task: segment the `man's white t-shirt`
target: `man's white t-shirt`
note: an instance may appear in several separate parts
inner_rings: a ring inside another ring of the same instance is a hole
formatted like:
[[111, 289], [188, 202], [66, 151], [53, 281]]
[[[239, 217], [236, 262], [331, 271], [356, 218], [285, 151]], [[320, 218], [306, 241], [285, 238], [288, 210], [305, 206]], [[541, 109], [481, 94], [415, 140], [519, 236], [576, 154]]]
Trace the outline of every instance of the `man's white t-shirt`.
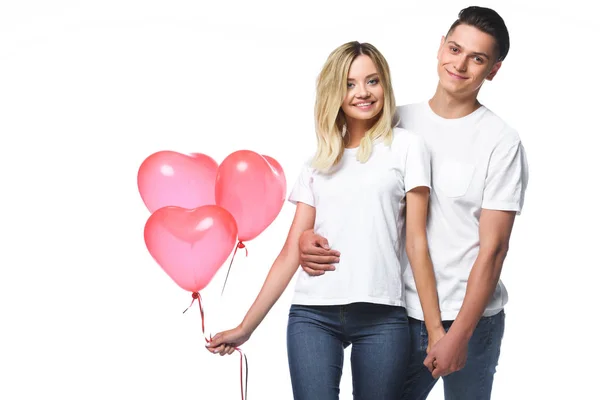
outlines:
[[[427, 231], [430, 253], [434, 267], [441, 312], [443, 320], [454, 320], [463, 304], [468, 278], [479, 251], [479, 219], [482, 209], [514, 211], [520, 213], [523, 206], [524, 196], [528, 181], [528, 165], [525, 152], [517, 132], [484, 106], [463, 118], [445, 119], [434, 113], [427, 102], [398, 107], [399, 125], [417, 134], [425, 141], [431, 154], [432, 168], [432, 187]], [[411, 317], [423, 320], [423, 313], [410, 267], [405, 269], [407, 312]], [[483, 315], [490, 316], [502, 311], [509, 297], [503, 284], [500, 280]], [[405, 253], [402, 258], [403, 267], [409, 264]]]
[[388, 147], [381, 139], [374, 143], [372, 154], [367, 162], [361, 164], [356, 157], [358, 148], [345, 149], [341, 162], [328, 174], [316, 171], [307, 164], [303, 169], [288, 199], [293, 203], [301, 202], [316, 208], [315, 232], [327, 238], [331, 248], [340, 251], [341, 256], [335, 270], [313, 278], [300, 269], [292, 303], [306, 305], [341, 305], [359, 302], [400, 306], [405, 306], [403, 274], [401, 259], [404, 249], [401, 233], [404, 226], [405, 193], [418, 186], [430, 187], [431, 174], [429, 154], [422, 138], [404, 129], [394, 128], [392, 144]]

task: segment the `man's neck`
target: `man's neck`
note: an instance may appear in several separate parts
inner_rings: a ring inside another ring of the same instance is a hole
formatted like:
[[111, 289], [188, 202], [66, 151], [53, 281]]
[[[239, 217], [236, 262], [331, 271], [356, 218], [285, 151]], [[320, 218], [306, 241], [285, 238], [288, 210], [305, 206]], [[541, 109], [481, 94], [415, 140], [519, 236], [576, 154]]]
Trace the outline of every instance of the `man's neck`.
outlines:
[[454, 96], [446, 91], [438, 84], [435, 95], [429, 100], [429, 105], [434, 113], [443, 118], [450, 119], [455, 119], [464, 117], [470, 114], [479, 108], [481, 105], [477, 99], [477, 93], [468, 96], [460, 97]]

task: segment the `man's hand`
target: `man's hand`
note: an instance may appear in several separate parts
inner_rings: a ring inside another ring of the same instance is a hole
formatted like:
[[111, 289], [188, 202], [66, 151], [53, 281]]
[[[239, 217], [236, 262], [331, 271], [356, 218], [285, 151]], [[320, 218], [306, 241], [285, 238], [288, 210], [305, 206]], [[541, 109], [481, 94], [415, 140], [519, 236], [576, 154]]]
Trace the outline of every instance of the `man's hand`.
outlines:
[[424, 365], [429, 369], [435, 379], [457, 371], [463, 368], [466, 363], [468, 348], [468, 338], [450, 331], [443, 337], [432, 347], [424, 361]]
[[340, 253], [329, 248], [327, 239], [314, 233], [314, 230], [306, 230], [300, 237], [299, 243], [300, 253], [300, 258], [301, 266], [305, 272], [312, 276], [316, 276], [323, 275], [327, 271], [332, 271], [336, 269], [332, 264], [339, 262]]

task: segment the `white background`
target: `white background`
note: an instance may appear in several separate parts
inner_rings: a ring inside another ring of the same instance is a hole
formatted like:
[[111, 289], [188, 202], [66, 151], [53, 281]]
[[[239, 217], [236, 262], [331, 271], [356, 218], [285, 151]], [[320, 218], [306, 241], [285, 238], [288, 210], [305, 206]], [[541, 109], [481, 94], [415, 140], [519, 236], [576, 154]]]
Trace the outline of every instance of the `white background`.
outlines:
[[[155, 151], [202, 152], [220, 162], [231, 152], [247, 148], [280, 160], [291, 188], [303, 162], [314, 150], [313, 113], [315, 79], [330, 50], [349, 40], [370, 41], [385, 54], [391, 66], [398, 104], [426, 100], [433, 94], [437, 82], [435, 55], [441, 38], [467, 1], [407, 1], [226, 1], [158, 0], [51, 1], [1, 0], [0, 5], [0, 274], [0, 399], [239, 399], [239, 358], [213, 356], [204, 349], [197, 308], [182, 315], [191, 298], [162, 271], [146, 250], [142, 233], [149, 214], [137, 192], [136, 175], [141, 162]], [[579, 2], [485, 1], [504, 17], [512, 38], [510, 53], [494, 82], [484, 84], [480, 100], [519, 131], [529, 156], [531, 175], [524, 211], [517, 221], [502, 277], [510, 293], [506, 330], [494, 390], [494, 399], [595, 398], [598, 353], [596, 339], [598, 276], [598, 153], [598, 35], [596, 15]], [[212, 333], [237, 325], [251, 304], [283, 242], [293, 214], [293, 206], [287, 202], [278, 218], [260, 237], [247, 243], [250, 256], [237, 255], [224, 297], [220, 296], [226, 265], [204, 291], [207, 327]], [[285, 344], [285, 332], [291, 292], [287, 291], [244, 348], [250, 361], [249, 399], [291, 399]], [[350, 365], [347, 361], [342, 381], [341, 399], [351, 399]], [[429, 399], [443, 398], [439, 383]]]

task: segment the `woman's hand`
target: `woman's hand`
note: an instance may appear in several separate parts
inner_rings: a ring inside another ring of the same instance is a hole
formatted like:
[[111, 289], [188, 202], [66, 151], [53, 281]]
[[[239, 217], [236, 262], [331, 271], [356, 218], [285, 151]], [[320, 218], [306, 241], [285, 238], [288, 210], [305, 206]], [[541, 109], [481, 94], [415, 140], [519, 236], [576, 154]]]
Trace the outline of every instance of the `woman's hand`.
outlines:
[[446, 335], [446, 332], [444, 328], [440, 325], [439, 327], [431, 331], [428, 330], [428, 346], [426, 350], [426, 351], [428, 355], [430, 351], [436, 343]]
[[227, 354], [229, 355], [233, 353], [237, 347], [241, 346], [244, 343], [251, 337], [251, 333], [243, 329], [240, 325], [234, 329], [218, 333], [212, 338], [210, 342], [206, 344], [207, 350], [215, 354], [219, 354], [222, 356]]

